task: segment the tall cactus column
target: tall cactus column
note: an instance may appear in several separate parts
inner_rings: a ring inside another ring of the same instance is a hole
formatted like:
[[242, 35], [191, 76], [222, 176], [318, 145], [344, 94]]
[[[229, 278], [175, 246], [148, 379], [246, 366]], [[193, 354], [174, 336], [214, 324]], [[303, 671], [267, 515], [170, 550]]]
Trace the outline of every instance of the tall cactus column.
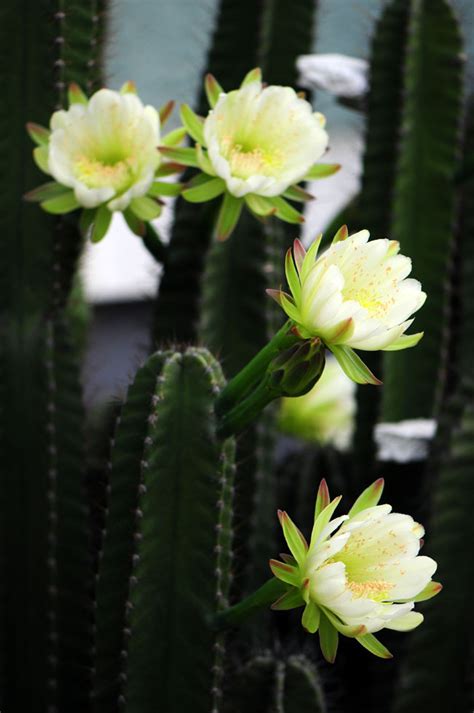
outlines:
[[411, 0], [403, 84], [404, 98], [401, 119], [401, 135], [394, 187], [393, 214], [390, 237], [400, 241], [402, 249], [413, 258], [414, 269], [429, 297], [420, 315], [419, 326], [426, 331], [419, 349], [395, 355], [387, 354], [384, 363], [384, 388], [382, 410], [384, 421], [397, 421], [403, 418], [430, 417], [439, 403], [440, 387], [445, 367], [447, 337], [444, 327], [448, 301], [445, 288], [448, 277], [448, 266], [451, 258], [455, 202], [455, 186], [454, 181], [459, 141], [463, 79], [462, 66], [462, 44], [459, 26], [450, 3], [445, 0]]
[[4, 655], [1, 664], [0, 707], [5, 710], [86, 711], [90, 665], [90, 589], [86, 511], [83, 491], [82, 409], [77, 358], [69, 339], [63, 311], [68, 297], [81, 244], [73, 215], [59, 220], [23, 203], [22, 195], [39, 183], [39, 173], [32, 160], [32, 146], [24, 126], [30, 119], [47, 125], [51, 113], [61, 105], [69, 80], [97, 84], [103, 20], [103, 3], [74, 0], [46, 0], [17, 2], [6, 0], [0, 11], [0, 50], [5, 78], [1, 111], [2, 139], [0, 150], [2, 185], [0, 204], [0, 390], [1, 396], [0, 433], [1, 473], [0, 477], [1, 563], [2, 596], [0, 614], [0, 633]]
[[143, 713], [161, 710], [171, 713], [191, 710], [206, 713], [219, 709], [223, 663], [223, 641], [212, 625], [215, 612], [226, 603], [231, 567], [231, 511], [233, 464], [233, 439], [221, 442], [217, 439], [214, 402], [223, 384], [219, 366], [205, 350], [191, 348], [184, 352], [166, 352], [152, 356], [138, 373], [129, 393], [116, 434], [112, 460], [110, 496], [103, 553], [99, 570], [97, 620], [97, 662], [95, 696], [97, 713], [116, 710], [118, 703], [129, 713]]

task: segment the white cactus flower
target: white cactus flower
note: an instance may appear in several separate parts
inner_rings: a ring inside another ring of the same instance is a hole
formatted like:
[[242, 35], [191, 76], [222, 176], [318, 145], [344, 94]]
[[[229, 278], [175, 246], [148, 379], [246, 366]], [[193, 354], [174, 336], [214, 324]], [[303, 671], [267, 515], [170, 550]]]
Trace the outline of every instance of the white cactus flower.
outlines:
[[317, 253], [321, 237], [315, 241], [307, 253], [299, 241], [295, 241], [293, 251], [287, 251], [286, 273], [291, 295], [270, 289], [269, 294], [277, 300], [303, 337], [319, 337], [333, 352], [347, 374], [360, 383], [379, 383], [351, 350], [399, 350], [414, 346], [422, 338], [422, 333], [410, 335], [404, 334], [414, 320], [409, 318], [424, 304], [426, 297], [419, 281], [407, 277], [411, 270], [411, 259], [399, 253], [399, 242], [383, 239], [369, 241], [369, 233], [366, 229], [348, 237], [345, 226], [337, 234], [332, 245], [317, 258]]
[[255, 80], [237, 90], [221, 94], [215, 106], [204, 121], [204, 134], [210, 161], [217, 175], [225, 181], [228, 190], [235, 198], [251, 194], [268, 197], [279, 196], [291, 185], [303, 179], [315, 162], [321, 158], [327, 148], [328, 136], [324, 128], [324, 119], [321, 114], [314, 113], [310, 104], [299, 96], [290, 87], [274, 86], [263, 87], [261, 81]]
[[205, 89], [211, 109], [206, 117], [197, 116], [189, 106], [183, 105], [181, 112], [183, 124], [191, 138], [196, 142], [194, 148], [161, 150], [169, 159], [201, 169], [201, 173], [191, 180], [183, 192], [183, 197], [190, 202], [205, 202], [224, 194], [216, 226], [216, 237], [221, 240], [227, 239], [235, 228], [244, 206], [260, 220], [272, 215], [286, 222], [297, 224], [304, 222], [304, 216], [288, 201], [301, 202], [310, 200], [314, 197], [297, 184], [302, 180], [313, 180], [330, 176], [339, 170], [340, 165], [318, 163], [329, 145], [324, 116], [313, 110], [309, 102], [289, 87], [262, 85], [261, 70], [257, 68], [248, 73], [238, 89], [226, 93], [211, 74], [206, 76]]
[[384, 488], [381, 478], [361, 494], [348, 515], [331, 519], [341, 498], [330, 501], [325, 480], [321, 484], [317, 499], [314, 524], [309, 545], [285, 512], [279, 514], [286, 540], [293, 558], [284, 562], [270, 561], [274, 576], [290, 585], [290, 589], [273, 606], [277, 609], [305, 606], [302, 623], [309, 632], [314, 633], [319, 629], [323, 652], [330, 661], [334, 660], [337, 647], [337, 632], [353, 637], [374, 654], [386, 658], [392, 656], [372, 634], [384, 628], [400, 631], [409, 631], [423, 622], [423, 616], [413, 610], [416, 602], [432, 597], [441, 590], [441, 585], [431, 580], [437, 566], [432, 558], [418, 555], [425, 529], [408, 515], [393, 513], [390, 505], [377, 505]]
[[344, 374], [335, 359], [328, 359], [321, 377], [312, 389], [302, 396], [282, 399], [279, 416], [279, 426], [283, 432], [311, 442], [316, 442], [323, 445], [332, 445], [341, 450], [345, 450], [350, 446], [354, 425], [354, 417], [356, 409], [355, 388], [355, 383]]
[[171, 164], [161, 166], [162, 157], [158, 149], [160, 144], [166, 142], [170, 145], [184, 139], [185, 129], [176, 130], [164, 138], [160, 138], [160, 126], [170, 113], [173, 103], [168, 104], [159, 112], [151, 106], [144, 106], [136, 94], [134, 84], [128, 81], [119, 92], [101, 88], [89, 100], [77, 85], [71, 84], [68, 94], [70, 105], [67, 110], [59, 110], [52, 115], [49, 129], [31, 123], [27, 125], [30, 136], [38, 145], [34, 152], [34, 158], [41, 170], [56, 180], [38, 187], [25, 196], [28, 200], [39, 202], [46, 212], [61, 214], [84, 208], [80, 223], [82, 231], [91, 235], [92, 241], [99, 241], [105, 234], [110, 224], [112, 211], [122, 211], [132, 231], [142, 236], [145, 232], [144, 223], [158, 216], [162, 207], [156, 199], [161, 195], [176, 195], [182, 189], [179, 184], [162, 183], [154, 179], [178, 171], [182, 167]]
[[158, 112], [151, 106], [144, 106], [138, 96], [132, 93], [123, 94], [107, 89], [101, 89], [92, 96], [87, 104], [73, 104], [67, 111], [61, 110], [53, 114], [50, 122], [51, 132], [49, 144], [48, 163], [49, 172], [59, 183], [73, 189], [79, 205], [88, 208], [94, 208], [106, 202], [111, 211], [124, 210], [134, 198], [146, 195], [154, 179], [155, 172], [160, 162], [158, 147], [160, 140], [160, 122]]

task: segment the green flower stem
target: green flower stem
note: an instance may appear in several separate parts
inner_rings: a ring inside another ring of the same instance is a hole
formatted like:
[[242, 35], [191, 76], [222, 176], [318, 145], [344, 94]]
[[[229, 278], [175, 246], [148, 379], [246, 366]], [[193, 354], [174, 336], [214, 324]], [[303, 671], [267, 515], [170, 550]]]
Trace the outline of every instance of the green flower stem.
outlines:
[[160, 263], [164, 262], [166, 254], [166, 247], [163, 243], [157, 232], [149, 222], [145, 222], [145, 232], [143, 236], [143, 242], [145, 246], [155, 260]]
[[222, 438], [226, 438], [233, 434], [240, 432], [257, 418], [261, 412], [269, 403], [281, 394], [269, 385], [267, 379], [264, 379], [249, 395], [224, 414], [220, 416], [218, 428], [218, 436]]
[[237, 626], [262, 609], [266, 609], [289, 590], [289, 585], [273, 577], [252, 594], [247, 597], [237, 604], [218, 613], [216, 617], [216, 625], [218, 629], [222, 629], [233, 626]]
[[270, 341], [227, 385], [223, 390], [216, 403], [216, 413], [222, 417], [224, 417], [228, 411], [234, 407], [236, 403], [246, 396], [251, 389], [262, 377], [269, 364], [272, 360], [279, 352], [297, 342], [300, 338], [289, 331], [293, 325], [292, 320], [288, 320], [278, 332], [273, 337]]

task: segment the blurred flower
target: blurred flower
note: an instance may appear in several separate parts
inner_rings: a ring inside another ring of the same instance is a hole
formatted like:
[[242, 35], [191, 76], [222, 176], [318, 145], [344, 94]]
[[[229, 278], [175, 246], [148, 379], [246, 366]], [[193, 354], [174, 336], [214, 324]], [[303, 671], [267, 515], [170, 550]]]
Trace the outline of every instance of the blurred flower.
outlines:
[[294, 398], [284, 398], [281, 402], [279, 417], [279, 426], [283, 432], [311, 442], [316, 442], [323, 445], [330, 444], [342, 450], [348, 449], [352, 436], [356, 406], [354, 382], [346, 377], [334, 359], [328, 359], [322, 375], [319, 380], [309, 392], [302, 396]]
[[293, 251], [289, 250], [286, 257], [286, 275], [291, 295], [279, 290], [268, 291], [295, 324], [298, 332], [304, 338], [318, 336], [334, 354], [347, 375], [358, 383], [380, 383], [352, 350], [400, 350], [416, 345], [424, 333], [405, 335], [413, 320], [408, 318], [424, 304], [426, 297], [418, 281], [407, 277], [411, 270], [411, 259], [399, 254], [399, 242], [383, 239], [369, 241], [369, 231], [363, 230], [351, 236], [347, 236], [347, 229], [344, 225], [337, 233], [331, 246], [318, 258], [317, 254], [321, 236], [312, 245], [307, 253], [298, 239], [294, 242]]
[[262, 85], [260, 69], [253, 69], [244, 79], [239, 89], [225, 93], [212, 75], [207, 75], [205, 87], [211, 110], [205, 119], [198, 116], [186, 105], [182, 108], [181, 118], [190, 135], [196, 142], [196, 148], [173, 151], [165, 148], [165, 156], [200, 168], [202, 172], [182, 194], [188, 201], [203, 202], [224, 194], [221, 210], [217, 224], [217, 238], [226, 239], [235, 227], [244, 203], [252, 213], [260, 218], [273, 215], [289, 223], [301, 223], [305, 219], [286, 199], [300, 202], [311, 199], [311, 195], [296, 185], [299, 181], [325, 177], [339, 170], [339, 165], [315, 164], [325, 152], [328, 144], [328, 136], [324, 128], [325, 120], [321, 114], [313, 112], [311, 104], [289, 87]]
[[[126, 83], [120, 92], [104, 89], [98, 90], [89, 100], [76, 85], [71, 85], [69, 92], [70, 108], [53, 113], [49, 130], [31, 123], [27, 127], [32, 138], [38, 145], [33, 154], [39, 167], [54, 178], [56, 182], [45, 184], [27, 194], [26, 199], [39, 202], [45, 211], [58, 214], [67, 213], [80, 207], [85, 208], [83, 227], [97, 241], [104, 236], [114, 211], [128, 211], [133, 228], [137, 228], [137, 221], [148, 221], [158, 216], [162, 207], [157, 199], [162, 184], [154, 182], [162, 160], [158, 147], [160, 140], [160, 114], [151, 106], [144, 106], [131, 83]], [[185, 137], [182, 129], [180, 137]]]
[[441, 590], [441, 585], [430, 580], [437, 567], [435, 560], [418, 554], [424, 529], [409, 516], [391, 512], [391, 505], [378, 505], [383, 489], [383, 480], [379, 479], [363, 492], [347, 515], [331, 519], [341, 498], [331, 501], [325, 480], [321, 483], [316, 501], [315, 518], [309, 546], [304, 537], [285, 512], [279, 512], [279, 519], [292, 556], [284, 556], [284, 561], [271, 560], [270, 565], [274, 576], [289, 585], [287, 592], [273, 605], [273, 609], [289, 609], [304, 606], [302, 625], [310, 634], [319, 631], [321, 648], [326, 659], [332, 662], [336, 655], [339, 633], [354, 638], [372, 653], [383, 658], [388, 658], [392, 655], [372, 634], [384, 628], [407, 632], [423, 622], [423, 616], [413, 610], [415, 603], [432, 597]]

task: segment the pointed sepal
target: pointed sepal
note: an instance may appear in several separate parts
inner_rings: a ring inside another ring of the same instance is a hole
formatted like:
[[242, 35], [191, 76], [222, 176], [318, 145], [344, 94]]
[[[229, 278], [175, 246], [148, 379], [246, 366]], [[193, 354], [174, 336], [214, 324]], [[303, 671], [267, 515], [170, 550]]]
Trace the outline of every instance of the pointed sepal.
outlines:
[[196, 114], [187, 104], [183, 104], [180, 110], [180, 114], [182, 122], [187, 132], [196, 143], [203, 144], [205, 143], [203, 129], [204, 119]]
[[235, 228], [239, 219], [243, 205], [243, 199], [235, 197], [229, 193], [227, 191], [224, 196], [217, 220], [216, 229], [216, 236], [219, 241], [223, 241], [229, 238], [229, 237]]
[[30, 137], [39, 147], [44, 146], [48, 146], [50, 136], [51, 132], [46, 128], [38, 124], [29, 121], [26, 125], [27, 132]]
[[362, 360], [351, 348], [340, 345], [331, 345], [330, 349], [334, 355], [345, 374], [356, 383], [361, 384], [381, 385], [382, 382], [376, 377]]
[[241, 88], [249, 84], [257, 81], [261, 83], [262, 77], [262, 73], [261, 69], [257, 67], [249, 71], [244, 78], [240, 86]]
[[304, 180], [316, 180], [326, 178], [333, 175], [339, 171], [342, 165], [338, 164], [327, 164], [319, 163], [312, 166], [312, 167], [304, 177]]
[[68, 101], [70, 106], [77, 104], [88, 105], [88, 99], [86, 95], [80, 87], [76, 82], [69, 83], [68, 92]]
[[213, 75], [209, 73], [206, 75], [205, 82], [205, 91], [208, 102], [211, 108], [214, 108], [220, 96], [224, 91]]
[[353, 517], [363, 510], [376, 506], [380, 502], [384, 487], [384, 478], [379, 478], [362, 492], [356, 500], [349, 512], [349, 517]]

